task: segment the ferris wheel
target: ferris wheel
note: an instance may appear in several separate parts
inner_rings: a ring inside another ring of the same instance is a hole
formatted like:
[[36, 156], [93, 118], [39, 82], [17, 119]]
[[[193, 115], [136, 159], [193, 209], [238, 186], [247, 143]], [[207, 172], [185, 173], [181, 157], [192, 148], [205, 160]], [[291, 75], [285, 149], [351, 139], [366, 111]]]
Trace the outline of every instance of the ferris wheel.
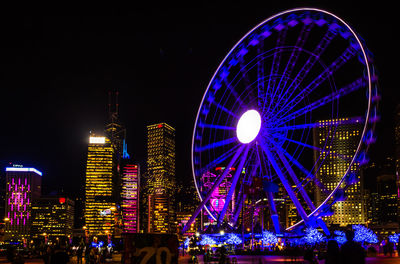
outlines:
[[[372, 55], [365, 47], [364, 42], [346, 22], [330, 12], [313, 8], [298, 8], [279, 13], [265, 20], [253, 28], [238, 41], [221, 62], [211, 79], [203, 96], [196, 118], [192, 141], [192, 167], [194, 180], [201, 203], [183, 230], [187, 229], [203, 208], [219, 227], [224, 221], [233, 226], [237, 225], [240, 213], [245, 209], [245, 200], [266, 200], [272, 226], [278, 234], [301, 225], [320, 227], [327, 233], [329, 232], [322, 218], [333, 214], [333, 204], [346, 199], [346, 190], [358, 182], [357, 169], [368, 161], [366, 151], [369, 145], [375, 141], [373, 130], [378, 119], [377, 106], [379, 99], [376, 74], [372, 62]], [[317, 175], [331, 159], [337, 159], [346, 166], [329, 186]], [[289, 204], [297, 212], [298, 220], [283, 229], [278, 210], [282, 203]], [[356, 127], [357, 133], [347, 134], [338, 133], [344, 125]], [[345, 138], [351, 137], [354, 147], [338, 148]], [[312, 200], [310, 189], [322, 193], [323, 201]]]

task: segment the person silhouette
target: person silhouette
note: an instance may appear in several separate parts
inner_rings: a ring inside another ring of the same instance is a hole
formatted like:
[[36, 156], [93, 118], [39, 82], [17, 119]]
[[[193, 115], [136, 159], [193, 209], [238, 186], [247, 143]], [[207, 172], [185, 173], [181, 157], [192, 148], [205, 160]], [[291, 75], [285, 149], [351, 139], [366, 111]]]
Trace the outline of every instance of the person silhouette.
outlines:
[[336, 240], [329, 240], [327, 246], [327, 250], [325, 260], [325, 264], [338, 264], [340, 259], [340, 253], [339, 246]]
[[350, 230], [347, 230], [345, 234], [346, 234], [346, 238], [347, 240], [342, 246], [340, 251], [341, 259], [341, 263], [344, 264], [365, 264], [365, 251], [363, 247], [352, 239], [354, 239], [354, 231]]

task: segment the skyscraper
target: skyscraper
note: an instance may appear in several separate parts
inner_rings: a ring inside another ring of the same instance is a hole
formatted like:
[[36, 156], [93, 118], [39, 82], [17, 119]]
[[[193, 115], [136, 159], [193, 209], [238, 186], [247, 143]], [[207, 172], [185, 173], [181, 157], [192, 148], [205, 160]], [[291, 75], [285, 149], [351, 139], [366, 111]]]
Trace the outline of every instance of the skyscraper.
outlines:
[[397, 193], [398, 205], [398, 216], [399, 216], [398, 220], [400, 221], [400, 103], [396, 108], [395, 112], [394, 125], [395, 145], [395, 166], [396, 172], [395, 170], [396, 180]]
[[40, 197], [41, 193], [41, 181], [42, 173], [34, 168], [29, 168], [18, 165], [14, 165], [14, 167], [6, 167], [6, 216], [8, 220], [6, 223], [5, 234], [6, 238], [23, 241], [23, 239], [27, 239], [30, 235], [31, 224], [32, 220], [31, 210], [32, 204], [32, 200]]
[[147, 126], [147, 167], [146, 190], [147, 231], [153, 233], [176, 233], [176, 220], [174, 204], [176, 187], [175, 170], [175, 129], [165, 123], [160, 123]]
[[123, 232], [126, 233], [139, 233], [139, 202], [140, 172], [139, 165], [131, 162], [127, 159], [123, 160], [122, 173], [122, 210]]
[[[317, 148], [314, 151], [314, 160], [319, 163], [323, 160], [322, 166], [318, 165], [317, 177], [329, 192], [332, 192], [347, 170], [350, 164], [351, 159], [355, 153], [359, 144], [362, 126], [350, 118], [342, 118], [337, 119], [318, 121], [318, 127], [314, 128], [314, 144]], [[346, 191], [347, 199], [341, 202], [337, 202], [333, 207], [335, 214], [326, 218], [327, 224], [336, 224], [342, 226], [354, 224], [364, 224], [366, 221], [365, 205], [363, 191], [362, 178], [358, 170], [359, 166], [359, 162], [354, 162], [349, 172], [356, 173], [359, 180]], [[316, 189], [316, 203], [321, 204], [327, 196], [322, 190]]]
[[92, 134], [89, 139], [87, 164], [86, 171], [85, 198], [85, 210], [84, 214], [85, 218], [85, 224], [90, 236], [95, 236], [112, 234], [114, 226], [114, 211], [116, 207], [115, 199], [113, 194], [114, 188], [114, 183], [113, 178], [116, 164], [115, 163], [114, 148], [110, 140], [106, 137], [96, 136]]

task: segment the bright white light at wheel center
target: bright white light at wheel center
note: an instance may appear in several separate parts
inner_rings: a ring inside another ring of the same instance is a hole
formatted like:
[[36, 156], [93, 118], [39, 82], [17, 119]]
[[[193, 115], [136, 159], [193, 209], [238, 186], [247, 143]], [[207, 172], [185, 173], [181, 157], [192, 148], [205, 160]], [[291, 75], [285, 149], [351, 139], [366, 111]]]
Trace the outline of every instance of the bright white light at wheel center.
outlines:
[[236, 130], [237, 137], [240, 142], [246, 144], [252, 142], [257, 136], [260, 130], [261, 126], [261, 117], [259, 113], [255, 110], [248, 110], [241, 116], [238, 122]]

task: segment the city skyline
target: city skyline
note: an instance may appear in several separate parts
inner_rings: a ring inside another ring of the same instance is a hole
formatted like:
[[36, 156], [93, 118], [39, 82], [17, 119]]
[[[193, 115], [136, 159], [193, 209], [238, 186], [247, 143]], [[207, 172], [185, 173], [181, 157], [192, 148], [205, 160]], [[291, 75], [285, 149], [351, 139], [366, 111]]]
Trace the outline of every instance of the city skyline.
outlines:
[[[2, 65], [4, 72], [3, 85], [10, 88], [5, 90], [5, 96], [14, 99], [2, 105], [3, 121], [14, 129], [2, 132], [2, 137], [8, 139], [0, 153], [0, 160], [3, 167], [12, 162], [30, 165], [43, 171], [44, 193], [62, 189], [69, 193], [83, 192], [87, 135], [89, 131], [102, 132], [107, 119], [107, 96], [109, 90], [118, 90], [120, 94], [120, 116], [127, 129], [128, 149], [134, 159], [145, 165], [145, 135], [146, 125], [159, 122], [166, 122], [177, 129], [177, 179], [192, 179], [190, 167], [190, 149], [193, 124], [201, 96], [217, 64], [227, 51], [250, 27], [277, 12], [294, 6], [290, 4], [280, 4], [261, 10], [232, 7], [233, 12], [241, 9], [243, 16], [239, 19], [229, 12], [220, 15], [221, 9], [210, 10], [204, 9], [197, 11], [193, 9], [168, 10], [172, 13], [164, 14], [160, 9], [150, 12], [151, 21], [143, 14], [133, 14], [122, 17], [103, 17], [92, 20], [88, 17], [59, 19], [53, 18], [26, 18], [14, 26], [22, 28], [32, 41], [10, 53]], [[398, 98], [394, 82], [388, 51], [384, 50], [381, 45], [392, 45], [389, 39], [386, 43], [378, 43], [380, 34], [395, 39], [390, 33], [396, 25], [393, 16], [383, 19], [383, 8], [362, 7], [367, 17], [355, 14], [355, 6], [347, 6], [348, 10], [339, 4], [318, 6], [334, 11], [356, 27], [374, 53], [380, 76], [380, 85], [384, 86], [382, 104], [382, 121], [378, 126], [378, 136], [377, 143], [370, 152], [372, 156], [388, 146], [390, 131], [392, 111]], [[91, 53], [79, 60], [80, 66], [75, 69], [70, 67], [77, 64], [62, 53], [71, 54], [75, 51], [82, 55], [97, 41], [105, 41]], [[36, 71], [29, 73], [35, 65], [47, 71], [48, 80], [40, 87], [36, 87], [42, 75], [31, 78]], [[37, 56], [35, 46], [53, 40], [42, 50], [49, 58]], [[32, 81], [30, 85], [18, 79], [11, 85], [10, 77], [18, 73]], [[150, 25], [158, 25], [167, 17], [171, 19], [155, 31]], [[140, 66], [133, 66], [134, 62], [124, 59], [124, 54], [129, 58], [137, 58]], [[127, 43], [134, 43], [137, 50], [133, 51]], [[130, 29], [134, 22], [139, 25], [139, 29]], [[150, 39], [148, 46], [142, 44], [144, 39]], [[50, 70], [49, 63], [56, 66], [54, 70]], [[102, 33], [107, 24], [106, 36]], [[387, 150], [385, 157], [393, 150]], [[60, 31], [52, 31], [57, 26]], [[28, 50], [18, 54], [23, 48]], [[68, 175], [74, 180], [69, 182]], [[98, 22], [98, 28], [92, 26]], [[100, 50], [105, 53], [98, 56]], [[201, 12], [208, 12], [204, 17]], [[383, 29], [378, 34], [377, 28]], [[7, 42], [0, 47], [7, 47]], [[149, 82], [149, 77], [156, 77]]]

